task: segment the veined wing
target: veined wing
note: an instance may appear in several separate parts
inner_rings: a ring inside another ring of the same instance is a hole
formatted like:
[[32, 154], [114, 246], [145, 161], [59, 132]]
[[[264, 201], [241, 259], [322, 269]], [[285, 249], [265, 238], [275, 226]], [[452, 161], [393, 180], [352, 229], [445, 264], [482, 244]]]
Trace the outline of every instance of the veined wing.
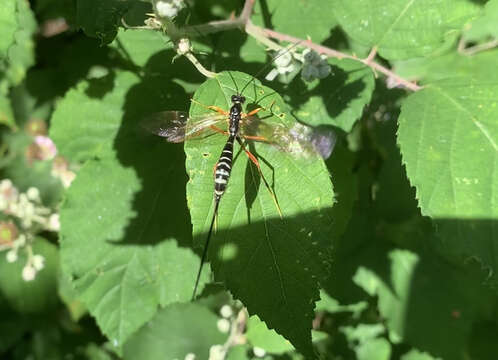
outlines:
[[187, 138], [195, 136], [211, 126], [213, 126], [227, 119], [226, 115], [218, 114], [206, 114], [190, 118], [186, 112], [180, 111], [164, 111], [162, 112], [154, 113], [144, 118], [141, 122], [142, 127], [154, 134], [163, 137], [169, 142], [178, 143], [182, 142]]
[[308, 126], [301, 123], [297, 122], [291, 126], [287, 126], [282, 123], [267, 122], [254, 116], [246, 119], [243, 130], [245, 135], [255, 135], [267, 139], [269, 143], [281, 150], [297, 157], [303, 157], [320, 156], [326, 160], [331, 155], [337, 139], [335, 132], [329, 128]]

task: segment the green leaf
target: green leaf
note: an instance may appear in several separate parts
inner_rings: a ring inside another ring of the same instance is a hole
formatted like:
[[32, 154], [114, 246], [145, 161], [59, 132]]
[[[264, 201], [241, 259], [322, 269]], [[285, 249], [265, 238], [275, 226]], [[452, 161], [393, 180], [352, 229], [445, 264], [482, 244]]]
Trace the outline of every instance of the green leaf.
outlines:
[[0, 95], [0, 124], [6, 125], [12, 129], [15, 129], [16, 126], [13, 112], [10, 100], [10, 98], [1, 94]]
[[475, 56], [463, 56], [457, 53], [451, 52], [442, 56], [410, 59], [405, 61], [399, 61], [395, 63], [395, 70], [397, 74], [403, 77], [411, 79], [420, 79], [422, 84], [430, 84], [434, 81], [457, 77], [474, 77], [477, 72], [482, 71], [478, 69], [493, 68], [498, 58], [498, 51], [494, 50], [480, 53]]
[[[330, 240], [327, 235], [331, 224], [330, 209], [333, 203], [333, 193], [328, 171], [320, 157], [300, 158], [264, 143], [254, 143], [248, 147], [259, 157], [264, 175], [274, 186], [274, 190], [284, 217], [280, 219], [275, 205], [254, 168], [243, 153], [235, 158], [228, 188], [220, 203], [217, 234], [213, 235], [209, 255], [216, 279], [224, 282], [235, 297], [243, 301], [251, 314], [257, 314], [266, 324], [291, 341], [296, 348], [308, 356], [312, 356], [310, 331], [313, 314], [314, 302], [318, 300], [318, 280], [327, 277], [328, 271]], [[188, 201], [197, 242], [204, 242], [210, 224], [213, 208], [213, 168], [226, 141], [225, 136], [209, 136], [202, 141], [192, 140], [185, 143], [187, 157], [186, 166], [190, 178], [187, 188]], [[277, 124], [286, 132], [295, 122], [278, 94], [256, 82], [250, 83], [253, 77], [237, 72], [224, 72], [200, 86], [193, 98], [198, 102], [227, 109], [231, 105], [229, 97], [249, 83], [244, 92], [247, 106], [261, 106], [272, 111], [261, 111], [257, 114], [267, 124]], [[191, 109], [191, 115], [205, 113], [206, 109], [194, 103]]]
[[177, 359], [184, 359], [189, 354], [194, 354], [196, 359], [208, 359], [211, 346], [224, 344], [228, 335], [221, 332], [217, 326], [218, 317], [204, 307], [194, 303], [188, 304], [172, 304], [158, 312], [156, 316], [135, 334], [126, 344], [124, 348], [124, 359]]
[[[159, 32], [155, 31], [138, 29], [134, 30], [125, 30], [121, 29], [111, 45], [114, 48], [122, 53], [123, 58], [131, 60], [135, 66], [139, 67], [143, 71], [151, 71], [148, 64], [151, 60], [151, 56], [159, 53], [159, 52], [168, 50], [169, 56], [172, 59], [175, 54], [172, 50], [173, 47], [171, 43], [167, 44], [167, 38]], [[171, 64], [165, 60], [162, 64], [163, 67], [169, 67]]]
[[485, 7], [482, 16], [478, 18], [471, 23], [466, 28], [462, 38], [469, 42], [484, 41], [491, 37], [492, 38], [498, 38], [498, 0], [489, 0], [485, 5]]
[[353, 313], [353, 318], [358, 318], [364, 310], [366, 310], [368, 306], [367, 302], [362, 301], [355, 304], [346, 305], [342, 305], [335, 299], [330, 296], [323, 290], [320, 293], [321, 300], [316, 304], [316, 311], [326, 311], [330, 313], [351, 312]]
[[391, 345], [388, 340], [381, 338], [370, 340], [356, 347], [355, 350], [358, 360], [366, 360], [373, 359], [384, 360], [382, 359], [389, 360], [391, 357]]
[[[137, 329], [153, 317], [159, 305], [163, 306], [176, 301], [187, 301], [191, 296], [199, 259], [189, 250], [181, 248], [189, 243], [189, 229], [185, 221], [188, 217], [182, 191], [184, 184], [182, 169], [178, 166], [182, 155], [177, 151], [164, 151], [154, 154], [154, 148], [147, 149], [147, 144], [135, 144], [126, 156], [127, 168], [117, 159], [110, 157], [99, 160], [91, 160], [81, 169], [69, 190], [61, 210], [61, 253], [63, 268], [74, 278], [73, 284], [79, 296], [104, 332], [116, 346], [121, 345]], [[164, 166], [163, 159], [168, 159], [172, 165]], [[98, 186], [94, 186], [94, 179], [98, 179]], [[137, 170], [130, 169], [130, 165], [135, 166]]]
[[370, 48], [377, 47], [379, 54], [388, 59], [400, 59], [428, 55], [438, 50], [443, 44], [446, 39], [456, 35], [463, 25], [474, 17], [478, 15], [480, 9], [478, 5], [465, 0], [439, 0], [435, 2], [431, 0], [418, 1], [414, 0], [398, 1], [370, 0], [333, 0], [329, 7], [334, 11], [335, 17], [347, 34], [360, 43]]
[[18, 312], [27, 314], [42, 313], [51, 309], [57, 304], [56, 290], [57, 284], [57, 276], [59, 261], [57, 248], [46, 240], [42, 238], [36, 237], [33, 242], [32, 249], [34, 254], [41, 255], [45, 258], [44, 268], [37, 272], [35, 279], [31, 281], [25, 281], [22, 277], [22, 271], [28, 260], [25, 247], [19, 251], [17, 261], [13, 263], [7, 263], [5, 256], [0, 256], [0, 291], [6, 298], [10, 306]]
[[14, 35], [16, 30], [18, 26], [18, 20], [15, 15], [16, 11], [16, 0], [4, 0], [0, 6], [0, 32], [2, 35], [0, 38], [0, 61], [7, 57], [7, 52], [14, 40]]
[[370, 325], [364, 324], [360, 324], [356, 327], [350, 327], [352, 326], [343, 327], [339, 330], [345, 334], [348, 341], [355, 352], [358, 360], [378, 359], [381, 360], [386, 359], [386, 360], [390, 359], [391, 351], [391, 345], [386, 339], [377, 337], [385, 332], [384, 326], [381, 324], [374, 324]]
[[324, 6], [323, 1], [319, 0], [295, 1], [290, 7], [288, 1], [284, 0], [270, 0], [263, 2], [257, 2], [255, 7], [254, 14], [251, 19], [256, 25], [268, 27], [279, 32], [302, 38], [310, 37], [315, 43], [321, 43], [330, 36], [331, 29], [337, 25], [335, 18], [335, 12], [331, 6]]
[[291, 343], [273, 330], [269, 330], [264, 322], [260, 320], [258, 316], [254, 315], [249, 318], [247, 325], [247, 329], [246, 336], [251, 345], [257, 347], [264, 349], [267, 352], [277, 354], [282, 354], [286, 352], [294, 350], [294, 348]]
[[[112, 152], [113, 141], [119, 128], [127, 93], [131, 87], [138, 83], [138, 77], [132, 73], [122, 72], [118, 76], [110, 85], [107, 81], [82, 81], [76, 87], [67, 92], [64, 98], [58, 105], [52, 116], [50, 132], [50, 136], [56, 144], [59, 152], [70, 161], [85, 161], [95, 154], [100, 153]], [[91, 90], [105, 95], [100, 97], [91, 97]], [[110, 86], [113, 91], [108, 91]]]
[[0, 353], [4, 353], [21, 339], [29, 327], [30, 323], [30, 315], [23, 316], [12, 309], [4, 298], [0, 290], [0, 316], [2, 320], [0, 323]]
[[82, 318], [87, 312], [86, 308], [82, 302], [78, 300], [78, 293], [73, 287], [72, 280], [68, 273], [61, 272], [59, 275], [58, 284], [58, 292], [59, 296], [66, 306], [70, 314], [72, 320], [76, 322]]
[[231, 347], [229, 351], [227, 356], [227, 360], [248, 360], [252, 359], [252, 356], [250, 356], [250, 347], [247, 345], [237, 345], [232, 347]]
[[139, 77], [129, 72], [116, 72], [108, 79], [99, 79], [83, 82], [60, 101], [52, 119], [51, 134], [62, 154], [72, 160], [86, 161], [66, 195], [65, 201], [61, 208], [61, 258], [64, 271], [72, 276], [77, 293], [104, 332], [116, 346], [122, 345], [127, 338], [154, 315], [158, 306], [189, 299], [192, 293], [199, 259], [187, 248], [192, 241], [185, 199], [184, 155], [180, 146], [166, 144], [159, 138], [146, 136], [140, 132], [139, 120], [148, 112], [153, 112], [178, 103], [185, 96], [180, 87], [162, 77]]
[[433, 254], [426, 252], [419, 255], [407, 250], [394, 250], [389, 253], [390, 267], [386, 269], [368, 269], [361, 266], [354, 277], [354, 282], [360, 286], [371, 295], [377, 295], [380, 313], [385, 318], [390, 334], [390, 339], [394, 342], [404, 341], [418, 348], [449, 359], [464, 359], [467, 352], [467, 338], [470, 334], [474, 322], [484, 304], [492, 299], [490, 292], [485, 290], [479, 278], [480, 274], [453, 267], [440, 261]]
[[[464, 257], [471, 256], [481, 260], [486, 267], [492, 268], [493, 282], [497, 261], [496, 253], [488, 250], [497, 245], [497, 237], [493, 225], [498, 217], [498, 175], [498, 124], [495, 120], [498, 115], [498, 77], [495, 73], [487, 71], [480, 60], [482, 56], [476, 56], [468, 65], [464, 76], [452, 78], [428, 84], [423, 90], [413, 94], [404, 101], [399, 121], [398, 140], [409, 180], [416, 188], [419, 205], [423, 214], [431, 217], [439, 223], [438, 229], [444, 238], [445, 251]], [[484, 64], [489, 63], [489, 57], [484, 57]]]
[[14, 35], [14, 41], [8, 50], [6, 75], [12, 85], [18, 85], [25, 77], [28, 68], [32, 66], [35, 62], [34, 55], [34, 42], [32, 38], [37, 29], [37, 25], [34, 13], [33, 13], [27, 0], [17, 0], [16, 13], [18, 27]]
[[427, 353], [418, 351], [419, 350], [413, 349], [401, 357], [401, 360], [438, 360], [439, 358], [436, 359]]
[[340, 60], [336, 59], [328, 59], [332, 67], [332, 74], [324, 79], [305, 84], [306, 89], [302, 89], [303, 85], [296, 81], [290, 86], [290, 91], [284, 98], [296, 107], [295, 116], [301, 121], [313, 126], [322, 125], [334, 125], [349, 133], [355, 123], [361, 116], [364, 108], [370, 101], [375, 85], [373, 74], [371, 70], [358, 62], [347, 59]]
[[100, 0], [77, 0], [77, 10], [76, 20], [79, 27], [81, 27], [87, 36], [94, 37], [100, 39], [103, 44], [109, 44], [116, 36], [118, 27], [121, 23], [122, 18], [137, 0], [108, 0], [104, 1]]

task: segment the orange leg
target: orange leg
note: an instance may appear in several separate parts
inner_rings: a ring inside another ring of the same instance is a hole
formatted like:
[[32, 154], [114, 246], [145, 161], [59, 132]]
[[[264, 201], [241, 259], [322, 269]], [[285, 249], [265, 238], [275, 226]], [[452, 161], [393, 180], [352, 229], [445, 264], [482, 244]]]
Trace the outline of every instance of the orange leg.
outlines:
[[260, 136], [242, 135], [245, 139], [258, 141], [265, 142], [271, 142], [267, 138]]
[[214, 165], [213, 170], [213, 179], [215, 176], [216, 168], [218, 163], [217, 161]]
[[214, 125], [211, 125], [210, 128], [216, 132], [226, 135], [228, 135], [228, 132], [223, 130], [218, 127]]
[[209, 106], [201, 103], [194, 99], [191, 99], [191, 103], [192, 102], [199, 105], [203, 107], [217, 112], [223, 115], [229, 115], [229, 112], [226, 111], [216, 106], [211, 105]]
[[257, 167], [259, 174], [263, 180], [265, 186], [269, 192], [275, 205], [281, 219], [283, 218], [283, 217], [280, 206], [279, 207], [278, 201], [276, 197], [263, 174], [258, 160], [245, 146], [239, 136], [237, 136], [237, 140], [244, 151], [253, 164]]
[[246, 117], [254, 115], [258, 112], [265, 109], [261, 108], [263, 107], [258, 107], [260, 108], [257, 108], [244, 115], [244, 117]]

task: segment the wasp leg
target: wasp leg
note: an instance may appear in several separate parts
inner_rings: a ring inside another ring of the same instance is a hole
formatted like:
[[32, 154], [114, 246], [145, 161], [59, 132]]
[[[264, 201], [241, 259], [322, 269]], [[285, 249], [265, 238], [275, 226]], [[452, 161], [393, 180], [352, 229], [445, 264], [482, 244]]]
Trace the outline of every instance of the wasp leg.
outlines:
[[274, 193], [263, 174], [258, 160], [245, 146], [243, 142], [239, 136], [237, 136], [237, 140], [241, 147], [245, 152], [248, 157], [258, 169], [259, 174], [263, 180], [263, 181], [273, 200], [280, 217], [282, 219], [283, 217], [280, 206], [276, 197]]
[[213, 131], [226, 135], [230, 134], [226, 131], [225, 131], [214, 125], [211, 125], [210, 127]]
[[[248, 117], [254, 115], [260, 111], [263, 110], [268, 110], [268, 109], [263, 107], [259, 107], [255, 109], [254, 109], [248, 113], [244, 114], [243, 113], [243, 117]], [[270, 105], [269, 109], [271, 110], [275, 102], [275, 100], [273, 100]]]
[[263, 142], [270, 142], [270, 140], [265, 137], [259, 136], [246, 135], [242, 135], [243, 138], [250, 140], [258, 141]]
[[219, 107], [212, 105], [208, 105], [210, 106], [201, 103], [194, 99], [191, 99], [191, 103], [192, 102], [199, 105], [203, 107], [217, 112], [223, 115], [229, 115], [229, 112], [228, 112], [224, 110]]

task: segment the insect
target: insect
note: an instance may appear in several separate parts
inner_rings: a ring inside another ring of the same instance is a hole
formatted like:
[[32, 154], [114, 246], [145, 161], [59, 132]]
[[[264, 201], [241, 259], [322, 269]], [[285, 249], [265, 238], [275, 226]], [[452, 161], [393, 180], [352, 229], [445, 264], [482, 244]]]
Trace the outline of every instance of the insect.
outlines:
[[[208, 109], [211, 113], [189, 117], [185, 112], [177, 111], [165, 111], [151, 115], [143, 122], [143, 126], [149, 131], [164, 138], [169, 142], [178, 143], [189, 139], [198, 138], [216, 133], [224, 134], [227, 139], [214, 168], [214, 210], [195, 283], [192, 299], [195, 299], [197, 288], [218, 214], [220, 201], [227, 188], [232, 169], [234, 154], [234, 143], [237, 142], [257, 169], [259, 174], [273, 201], [278, 213], [282, 218], [282, 213], [276, 196], [262, 172], [258, 159], [246, 146], [245, 140], [263, 142], [293, 156], [305, 157], [318, 155], [325, 158], [329, 156], [335, 143], [335, 138], [331, 132], [314, 129], [296, 122], [290, 127], [285, 122], [265, 121], [257, 115], [262, 110], [269, 112], [274, 116], [281, 117], [283, 113], [272, 110], [273, 102], [266, 108], [259, 106], [247, 113], [243, 113], [243, 107], [246, 102], [246, 98], [243, 93], [251, 82], [247, 82], [241, 90], [230, 96], [231, 107], [228, 112], [216, 106], [207, 106], [191, 100], [196, 104]], [[233, 77], [236, 72], [226, 72], [217, 75], [221, 78], [231, 78], [237, 89], [237, 84]], [[222, 123], [228, 123], [227, 130], [221, 129]]]

